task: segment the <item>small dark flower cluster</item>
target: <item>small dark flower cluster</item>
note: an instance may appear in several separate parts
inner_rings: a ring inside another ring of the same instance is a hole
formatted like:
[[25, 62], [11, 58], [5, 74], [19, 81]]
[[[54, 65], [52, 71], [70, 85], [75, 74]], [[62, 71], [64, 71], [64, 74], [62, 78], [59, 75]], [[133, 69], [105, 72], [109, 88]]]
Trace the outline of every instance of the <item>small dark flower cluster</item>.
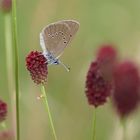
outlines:
[[113, 74], [113, 70], [117, 62], [117, 52], [115, 48], [114, 49], [113, 45], [104, 45], [98, 50], [97, 55], [97, 60], [96, 60], [99, 64], [100, 65], [100, 69], [105, 80], [110, 81], [112, 78]]
[[[7, 116], [8, 109], [7, 108], [7, 103], [2, 100], [0, 100], [0, 124], [4, 122], [6, 120]], [[14, 132], [9, 130], [3, 130], [5, 131], [0, 131], [0, 140], [14, 140]]]
[[90, 66], [87, 74], [86, 85], [86, 95], [88, 99], [89, 104], [94, 106], [97, 107], [100, 105], [102, 105], [106, 102], [108, 97], [110, 97], [112, 90], [113, 86], [112, 85], [111, 76], [112, 78], [112, 72], [116, 59], [116, 50], [110, 45], [105, 45], [99, 50], [97, 58], [94, 62], [92, 62]]
[[108, 97], [113, 97], [111, 98], [114, 104], [114, 106], [121, 117], [125, 117], [136, 109], [139, 103], [140, 99], [140, 78], [139, 71], [137, 67], [133, 62], [129, 61], [119, 62], [117, 58], [117, 52], [112, 45], [103, 45], [99, 50], [97, 54], [97, 59], [93, 62], [91, 64], [88, 71], [86, 81], [86, 95], [88, 99], [89, 104], [94, 106], [97, 107], [100, 105], [102, 105], [106, 102]]
[[110, 97], [111, 88], [111, 84], [107, 81], [105, 81], [103, 77], [99, 66], [97, 62], [92, 62], [90, 66], [90, 68], [87, 75], [86, 86], [86, 95], [88, 98], [88, 100], [89, 104], [94, 105], [96, 107], [105, 103], [106, 101], [106, 99], [109, 95]]
[[47, 65], [47, 61], [46, 59], [41, 52], [35, 51], [31, 51], [33, 52], [30, 52], [26, 58], [26, 66], [28, 70], [29, 71], [33, 81], [37, 84], [45, 84], [47, 81], [48, 70]]
[[7, 115], [7, 105], [4, 101], [0, 100], [0, 122], [2, 122], [6, 119]]
[[129, 61], [126, 61], [121, 63], [115, 68], [114, 77], [114, 83], [115, 87], [114, 92], [112, 98], [113, 96], [114, 105], [116, 108], [118, 112], [121, 117], [125, 117], [126, 116], [136, 109], [139, 103], [140, 99], [140, 78], [139, 74], [138, 69], [133, 63]]

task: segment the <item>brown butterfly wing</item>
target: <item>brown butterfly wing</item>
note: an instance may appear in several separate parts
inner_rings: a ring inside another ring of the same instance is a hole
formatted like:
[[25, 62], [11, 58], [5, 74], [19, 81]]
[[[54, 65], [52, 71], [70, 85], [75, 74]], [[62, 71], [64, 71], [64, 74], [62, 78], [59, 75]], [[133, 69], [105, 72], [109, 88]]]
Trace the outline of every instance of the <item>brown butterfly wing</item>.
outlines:
[[52, 53], [55, 57], [59, 56], [63, 51], [65, 47], [66, 47], [70, 40], [70, 30], [69, 26], [65, 23], [64, 22], [62, 23], [56, 22], [58, 23], [54, 23], [49, 25], [45, 28], [44, 28], [42, 32], [44, 39], [45, 45], [47, 50]]
[[79, 23], [77, 21], [73, 20], [63, 20], [65, 21], [61, 21], [65, 23], [69, 26], [70, 30], [71, 39], [74, 35], [75, 35], [79, 28]]

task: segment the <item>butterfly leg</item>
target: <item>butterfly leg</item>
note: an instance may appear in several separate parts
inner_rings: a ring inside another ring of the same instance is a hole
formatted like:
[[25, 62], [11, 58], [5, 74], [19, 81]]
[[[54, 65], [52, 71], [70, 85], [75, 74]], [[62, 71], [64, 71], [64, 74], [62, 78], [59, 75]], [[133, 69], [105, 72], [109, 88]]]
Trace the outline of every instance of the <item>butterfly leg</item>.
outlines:
[[67, 66], [59, 60], [58, 59], [58, 64], [60, 64], [69, 72], [70, 71], [70, 67]]

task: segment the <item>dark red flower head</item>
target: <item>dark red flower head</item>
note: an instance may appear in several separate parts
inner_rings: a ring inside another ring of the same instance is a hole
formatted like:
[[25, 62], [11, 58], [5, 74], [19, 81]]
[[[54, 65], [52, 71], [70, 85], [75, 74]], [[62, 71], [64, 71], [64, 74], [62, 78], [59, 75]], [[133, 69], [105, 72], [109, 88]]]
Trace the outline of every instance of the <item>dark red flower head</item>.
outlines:
[[137, 67], [131, 62], [127, 61], [118, 65], [115, 70], [114, 77], [114, 85], [115, 87], [113, 97], [114, 104], [117, 109], [117, 110], [121, 117], [127, 116], [130, 113], [134, 110], [135, 110], [138, 104], [140, 98], [139, 95], [140, 88], [139, 87], [140, 83], [140, 79]]
[[6, 119], [7, 115], [7, 104], [1, 100], [0, 101], [0, 122], [4, 121]]
[[98, 50], [97, 55], [97, 60], [99, 64], [101, 71], [102, 74], [105, 79], [110, 81], [112, 79], [113, 71], [114, 68], [116, 64], [117, 60], [117, 52], [113, 45], [109, 45], [109, 44], [107, 45], [102, 45], [100, 49]]
[[86, 95], [88, 99], [88, 101], [90, 105], [94, 105], [95, 107], [99, 107], [98, 106], [103, 104], [107, 101], [107, 97], [109, 97], [111, 92], [111, 84], [109, 82], [105, 81], [102, 75], [99, 67], [97, 62], [92, 62], [90, 66], [89, 70], [87, 74], [86, 85]]
[[9, 12], [11, 10], [12, 6], [12, 0], [0, 0], [0, 5], [1, 9], [5, 12]]
[[106, 45], [102, 45], [98, 51], [97, 56], [98, 61], [102, 62], [106, 61], [104, 62], [109, 61], [116, 60], [117, 54], [116, 50], [113, 45], [109, 44], [104, 44]]
[[28, 70], [29, 71], [33, 81], [37, 84], [43, 84], [47, 82], [48, 69], [47, 68], [47, 61], [46, 59], [41, 52], [35, 51], [31, 51], [33, 52], [30, 52], [26, 58], [26, 66]]

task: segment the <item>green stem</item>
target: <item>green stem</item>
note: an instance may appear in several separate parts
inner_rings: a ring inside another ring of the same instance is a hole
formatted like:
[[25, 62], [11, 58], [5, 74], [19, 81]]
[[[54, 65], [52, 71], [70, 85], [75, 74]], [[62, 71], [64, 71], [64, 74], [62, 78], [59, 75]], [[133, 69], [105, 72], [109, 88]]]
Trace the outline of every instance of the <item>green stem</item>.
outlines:
[[123, 129], [123, 140], [127, 140], [126, 125], [126, 118], [123, 118], [121, 121]]
[[54, 126], [52, 118], [50, 111], [49, 104], [48, 105], [47, 95], [45, 90], [45, 86], [43, 84], [41, 87], [42, 94], [44, 99], [44, 103], [46, 107], [48, 114], [50, 122], [50, 123], [53, 133], [55, 140], [57, 140], [57, 138]]
[[[5, 42], [6, 58], [6, 65], [8, 82], [8, 86], [9, 94], [12, 90], [13, 92], [13, 70], [12, 68], [13, 64], [12, 60], [13, 56], [12, 43], [12, 34], [11, 19], [11, 13], [6, 13], [4, 17], [4, 26], [5, 38]], [[11, 93], [10, 96], [11, 98]]]
[[[13, 60], [12, 62], [13, 57], [12, 42], [12, 28], [11, 17], [11, 13], [9, 12], [7, 13], [5, 13], [4, 18], [4, 29], [5, 37], [4, 35], [5, 39], [5, 43], [6, 59], [6, 69], [7, 73], [6, 71], [7, 75], [7, 86], [9, 95], [9, 99], [11, 99], [13, 98], [14, 89], [13, 80], [14, 79], [13, 76]], [[12, 100], [10, 100], [11, 107], [12, 111], [11, 112], [9, 107], [9, 110], [10, 112], [14, 113], [13, 105]], [[10, 118], [14, 118], [12, 116], [12, 114], [8, 114], [11, 115]], [[13, 121], [12, 120], [9, 122], [13, 123]], [[11, 125], [14, 126], [13, 124]]]
[[[11, 15], [12, 14], [8, 13], [4, 15], [6, 16], [3, 18], [5, 18], [4, 22], [5, 21], [4, 25], [5, 29], [4, 27], [5, 31], [5, 43], [6, 51], [7, 65], [7, 69], [11, 69], [12, 64], [11, 66], [11, 60], [9, 59], [11, 59], [12, 45], [12, 36], [11, 21]], [[10, 76], [9, 74], [8, 77]]]
[[20, 127], [19, 112], [19, 81], [18, 66], [18, 52], [17, 48], [18, 44], [17, 39], [17, 17], [16, 13], [17, 15], [16, 10], [16, 0], [11, 1], [13, 2], [12, 5], [12, 14], [13, 30], [13, 46], [14, 54], [15, 58], [14, 56], [15, 70], [15, 84], [16, 100], [16, 126], [17, 136], [17, 140], [20, 140]]
[[93, 140], [96, 140], [96, 113], [97, 109], [95, 107], [93, 117]]

